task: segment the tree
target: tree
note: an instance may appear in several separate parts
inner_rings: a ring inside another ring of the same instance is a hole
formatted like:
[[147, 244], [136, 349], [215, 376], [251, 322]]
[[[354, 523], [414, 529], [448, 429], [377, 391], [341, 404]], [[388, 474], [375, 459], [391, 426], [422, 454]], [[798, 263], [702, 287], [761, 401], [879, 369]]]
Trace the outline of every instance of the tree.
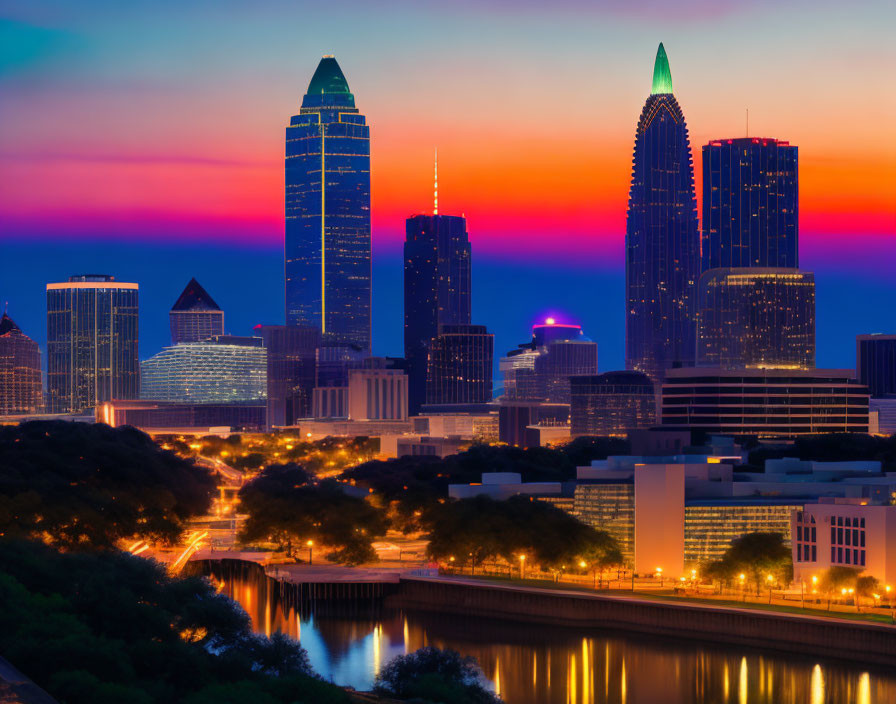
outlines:
[[131, 427], [113, 428], [100, 424], [87, 424], [56, 421], [36, 421], [0, 428], [0, 533], [40, 539], [67, 548], [102, 548], [114, 545], [118, 540], [135, 536], [167, 542], [176, 541], [188, 518], [208, 511], [216, 482], [209, 472], [156, 445], [149, 436]]
[[294, 464], [271, 466], [240, 490], [241, 510], [249, 514], [240, 537], [243, 542], [274, 541], [291, 557], [310, 540], [316, 545], [331, 548], [328, 559], [347, 564], [358, 564], [375, 560], [376, 554], [372, 547], [372, 542], [386, 533], [384, 512], [363, 499], [346, 494], [338, 482], [328, 481], [315, 485], [308, 484], [308, 475]]
[[425, 647], [413, 653], [397, 657], [388, 663], [377, 676], [374, 686], [374, 693], [401, 700], [413, 700], [426, 703], [463, 704], [496, 704], [501, 701], [496, 695], [485, 688], [482, 683], [483, 675], [475, 660], [471, 657], [463, 657], [453, 650], [442, 650], [432, 647]]
[[617, 542], [609, 535], [584, 524], [555, 506], [523, 496], [515, 496], [503, 502], [482, 495], [476, 497], [435, 505], [422, 518], [428, 530], [430, 556], [439, 560], [454, 560], [459, 565], [470, 563], [475, 567], [486, 561], [500, 558], [510, 564], [518, 564], [521, 554], [530, 563], [552, 571], [566, 567], [573, 569], [580, 561], [589, 560], [588, 564], [621, 562]]
[[746, 573], [749, 583], [755, 584], [757, 595], [770, 574], [776, 582], [789, 583], [792, 578], [792, 559], [790, 547], [785, 544], [783, 535], [773, 532], [755, 532], [745, 534], [733, 540], [730, 547], [725, 552], [721, 561], [724, 565], [717, 565], [714, 569], [721, 573], [729, 574]]
[[248, 616], [231, 600], [215, 591], [209, 581], [201, 577], [171, 577], [160, 564], [117, 551], [60, 552], [40, 542], [2, 539], [0, 547], [0, 653], [60, 701], [67, 704], [185, 702], [196, 704], [214, 701], [277, 704], [350, 701], [345, 691], [317, 680], [300, 645], [284, 636], [269, 639], [252, 634]]

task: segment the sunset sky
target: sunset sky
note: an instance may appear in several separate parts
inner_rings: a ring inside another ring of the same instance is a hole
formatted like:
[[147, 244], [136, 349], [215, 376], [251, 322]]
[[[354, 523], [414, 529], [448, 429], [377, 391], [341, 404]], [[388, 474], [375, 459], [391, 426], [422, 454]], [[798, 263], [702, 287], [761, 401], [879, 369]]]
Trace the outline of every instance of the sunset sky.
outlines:
[[496, 332], [496, 356], [526, 340], [530, 324], [550, 312], [579, 323], [600, 346], [600, 370], [621, 368], [623, 356], [623, 250], [626, 203], [635, 125], [649, 90], [657, 43], [665, 42], [675, 90], [689, 125], [699, 190], [700, 147], [710, 139], [743, 136], [748, 108], [750, 135], [786, 139], [800, 148], [801, 267], [817, 272], [819, 366], [853, 367], [855, 333], [896, 331], [896, 94], [894, 83], [896, 4], [889, 2], [646, 0], [526, 2], [458, 0], [441, 3], [405, 0], [341, 3], [83, 0], [64, 2], [6, 0], [0, 9], [0, 227], [7, 263], [0, 275], [0, 296], [26, 333], [45, 343], [45, 282], [75, 273], [100, 272], [141, 283], [141, 359], [167, 343], [167, 310], [192, 275], [224, 306], [230, 331], [246, 335], [255, 322], [282, 322], [283, 133], [322, 54], [335, 54], [371, 127], [374, 260], [374, 352], [401, 354], [401, 246], [406, 216], [432, 208], [432, 148], [439, 148], [440, 213], [466, 214], [473, 248], [475, 321]]

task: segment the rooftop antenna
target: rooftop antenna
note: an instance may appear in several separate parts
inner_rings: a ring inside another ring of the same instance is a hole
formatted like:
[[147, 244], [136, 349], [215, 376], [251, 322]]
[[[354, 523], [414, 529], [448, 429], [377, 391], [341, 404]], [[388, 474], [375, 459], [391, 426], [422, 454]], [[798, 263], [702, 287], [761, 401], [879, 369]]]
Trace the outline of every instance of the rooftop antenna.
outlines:
[[438, 215], [438, 159], [437, 146], [434, 152], [434, 200], [433, 215]]

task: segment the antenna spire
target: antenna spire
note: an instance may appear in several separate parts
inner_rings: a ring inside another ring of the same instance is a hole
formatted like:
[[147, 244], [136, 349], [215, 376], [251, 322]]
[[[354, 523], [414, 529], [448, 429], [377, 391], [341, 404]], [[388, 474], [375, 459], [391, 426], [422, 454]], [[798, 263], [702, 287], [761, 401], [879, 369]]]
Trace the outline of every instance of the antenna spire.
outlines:
[[438, 157], [437, 146], [434, 153], [434, 201], [433, 214], [438, 216]]

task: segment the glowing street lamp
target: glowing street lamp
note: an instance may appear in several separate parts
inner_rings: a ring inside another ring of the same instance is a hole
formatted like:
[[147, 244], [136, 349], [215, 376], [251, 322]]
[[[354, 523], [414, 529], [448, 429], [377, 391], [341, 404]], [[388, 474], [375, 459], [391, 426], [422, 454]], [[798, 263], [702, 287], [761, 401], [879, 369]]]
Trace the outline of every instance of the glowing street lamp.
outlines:
[[746, 602], [745, 601], [746, 595], [745, 582], [746, 576], [744, 573], [740, 573], [738, 577], [741, 586], [742, 594], [742, 601]]
[[526, 555], [524, 554], [519, 555], [520, 565], [520, 576], [521, 580], [524, 579], [525, 569], [525, 565]]
[[660, 586], [662, 589], [663, 583], [663, 571], [662, 567], [656, 567], [655, 571], [656, 573], [657, 578], [660, 579]]
[[308, 539], [310, 540], [307, 540], [306, 544], [309, 550], [309, 565], [313, 565], [313, 540]]

